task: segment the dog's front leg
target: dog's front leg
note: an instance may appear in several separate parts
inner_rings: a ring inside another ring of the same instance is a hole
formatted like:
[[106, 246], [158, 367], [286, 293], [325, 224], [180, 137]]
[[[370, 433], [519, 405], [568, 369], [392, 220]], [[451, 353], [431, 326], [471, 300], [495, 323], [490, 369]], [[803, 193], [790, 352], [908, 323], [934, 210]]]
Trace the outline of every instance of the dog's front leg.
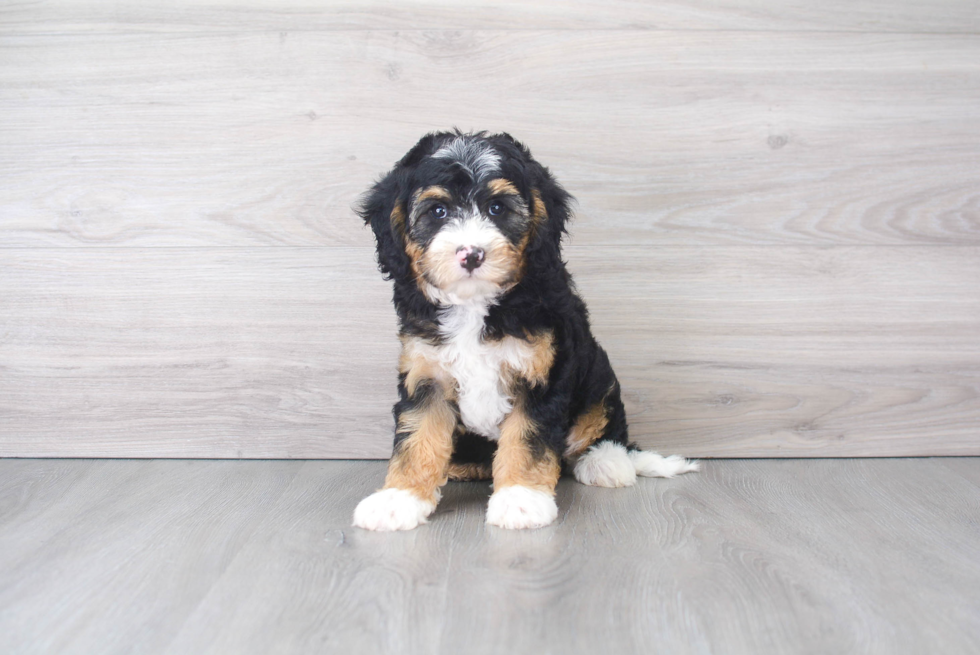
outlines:
[[510, 529], [537, 528], [551, 524], [556, 518], [558, 511], [555, 499], [555, 490], [560, 474], [560, 460], [558, 454], [540, 438], [539, 428], [518, 403], [501, 425], [501, 432], [493, 462], [494, 491], [489, 501], [486, 520], [488, 524]]
[[394, 452], [390, 461], [384, 488], [362, 500], [354, 511], [354, 525], [366, 529], [384, 531], [412, 529], [423, 523], [434, 510], [440, 497], [440, 489], [447, 481], [447, 473], [453, 447], [453, 434], [456, 428], [457, 414], [439, 383], [426, 381], [413, 387], [411, 397], [402, 389], [404, 399], [395, 406], [396, 426]]

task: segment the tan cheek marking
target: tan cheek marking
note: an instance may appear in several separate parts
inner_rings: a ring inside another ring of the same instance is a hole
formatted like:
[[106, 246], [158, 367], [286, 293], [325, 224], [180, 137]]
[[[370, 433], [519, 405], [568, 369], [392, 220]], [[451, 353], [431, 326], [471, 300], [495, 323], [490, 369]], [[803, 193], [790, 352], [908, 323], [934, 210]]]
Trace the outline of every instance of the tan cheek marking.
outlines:
[[[405, 245], [405, 251], [409, 258], [412, 271], [419, 289], [426, 293], [426, 286], [425, 281], [426, 273], [431, 265], [431, 257], [414, 241], [407, 235], [407, 225], [405, 225], [404, 210], [402, 210], [401, 216]], [[420, 202], [430, 199], [438, 199], [447, 202], [451, 202], [451, 195], [446, 189], [440, 186], [431, 186], [416, 192], [413, 197], [413, 205], [417, 206]]]
[[390, 215], [390, 220], [394, 233], [402, 239], [404, 240], [406, 227], [405, 218], [406, 217], [404, 207], [400, 202], [393, 209]]
[[410, 239], [406, 239], [405, 248], [406, 253], [409, 257], [412, 270], [415, 276], [417, 283], [421, 284], [423, 280], [422, 265], [422, 261], [424, 254], [421, 248], [415, 242]]
[[516, 285], [524, 275], [526, 264], [525, 255], [527, 247], [534, 238], [540, 225], [547, 221], [547, 212], [539, 191], [536, 189], [532, 191], [532, 211], [527, 233], [521, 239], [516, 247], [510, 247], [506, 256], [508, 270], [512, 271], [512, 284]]
[[[416, 245], [417, 253], [415, 259], [410, 252], [420, 286], [424, 288], [424, 281], [430, 282], [437, 287], [446, 288], [460, 280], [459, 265], [455, 251], [451, 244], [443, 242], [431, 245], [424, 253]], [[486, 244], [487, 257], [481, 268], [481, 278], [506, 289], [510, 288], [519, 280], [523, 265], [520, 254], [503, 236], [498, 236]]]
[[539, 457], [535, 457], [530, 445], [530, 440], [536, 429], [533, 423], [518, 405], [504, 420], [501, 426], [501, 433], [492, 465], [494, 489], [498, 490], [504, 487], [518, 485], [528, 487], [554, 495], [557, 482], [560, 475], [560, 464], [556, 454], [550, 450], [546, 450]]
[[547, 211], [539, 190], [535, 189], [532, 192], [532, 223], [536, 226], [545, 222], [548, 218]]
[[437, 250], [431, 246], [429, 250], [424, 254], [420, 264], [426, 274], [426, 278], [436, 286], [442, 288], [448, 286], [457, 279], [460, 266], [454, 251], [450, 253], [448, 246]]
[[524, 269], [523, 252], [512, 245], [506, 238], [501, 237], [493, 242], [487, 250], [488, 254], [486, 260], [482, 266], [484, 278], [498, 285], [504, 290], [508, 290], [517, 284], [523, 275]]
[[456, 426], [456, 416], [446, 399], [440, 395], [429, 399], [422, 407], [404, 412], [399, 416], [398, 431], [411, 433], [400, 445], [390, 461], [384, 488], [394, 488], [408, 490], [424, 500], [435, 502], [437, 489], [445, 484], [448, 478], [448, 468], [452, 451], [452, 436]]
[[566, 449], [563, 456], [567, 459], [574, 458], [578, 456], [603, 435], [605, 429], [608, 424], [608, 420], [604, 401], [594, 405], [584, 414], [577, 419], [570, 430], [566, 440]]
[[[428, 300], [433, 303], [438, 303], [437, 299], [433, 298], [429, 291], [429, 286], [428, 279], [432, 275], [425, 272], [429, 270], [429, 263], [432, 259], [431, 255], [427, 251], [423, 251], [421, 247], [410, 239], [407, 239], [405, 249], [410, 261], [410, 264], [414, 278], [417, 287]], [[439, 282], [434, 280], [435, 287], [442, 286]]]

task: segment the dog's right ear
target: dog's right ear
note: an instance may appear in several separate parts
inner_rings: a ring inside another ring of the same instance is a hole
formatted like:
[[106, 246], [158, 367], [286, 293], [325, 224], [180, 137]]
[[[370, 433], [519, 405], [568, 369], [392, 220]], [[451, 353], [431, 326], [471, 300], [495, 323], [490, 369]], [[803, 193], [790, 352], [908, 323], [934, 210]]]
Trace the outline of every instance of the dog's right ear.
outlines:
[[446, 141], [451, 135], [447, 133], [440, 133], [434, 132], [425, 135], [408, 151], [398, 163], [398, 167], [410, 168], [416, 166], [423, 158], [436, 150], [436, 144]]
[[405, 249], [405, 243], [407, 226], [406, 203], [407, 173], [400, 162], [395, 168], [379, 181], [364, 195], [356, 209], [357, 214], [372, 228], [376, 239], [378, 266], [385, 279], [408, 279], [410, 264]]
[[355, 211], [370, 225], [376, 237], [379, 268], [386, 279], [410, 280], [410, 261], [405, 251], [408, 227], [407, 208], [412, 173], [417, 165], [427, 156], [436, 150], [438, 146], [455, 135], [447, 132], [433, 132], [422, 137], [402, 158], [389, 173], [380, 180], [364, 195]]

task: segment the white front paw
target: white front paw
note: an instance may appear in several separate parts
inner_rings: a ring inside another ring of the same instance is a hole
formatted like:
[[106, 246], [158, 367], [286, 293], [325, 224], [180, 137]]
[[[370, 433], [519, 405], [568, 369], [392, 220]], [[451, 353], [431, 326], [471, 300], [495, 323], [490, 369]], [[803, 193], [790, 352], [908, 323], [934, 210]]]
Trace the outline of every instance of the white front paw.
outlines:
[[491, 495], [488, 506], [486, 523], [500, 527], [510, 529], [539, 528], [550, 524], [557, 518], [558, 508], [553, 496], [545, 492], [527, 487], [515, 485], [499, 489]]
[[381, 531], [408, 530], [426, 522], [427, 517], [435, 510], [435, 502], [423, 500], [408, 490], [389, 488], [378, 491], [363, 499], [355, 509], [353, 520], [354, 526], [370, 530]]

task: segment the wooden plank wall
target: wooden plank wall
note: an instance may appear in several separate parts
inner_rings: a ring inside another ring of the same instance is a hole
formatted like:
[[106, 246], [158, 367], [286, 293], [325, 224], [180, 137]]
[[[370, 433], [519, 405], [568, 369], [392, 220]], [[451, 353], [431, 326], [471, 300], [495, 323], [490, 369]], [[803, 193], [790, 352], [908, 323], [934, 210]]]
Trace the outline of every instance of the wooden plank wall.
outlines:
[[567, 258], [625, 388], [633, 435], [642, 445], [699, 457], [980, 455], [980, 7], [970, 0], [909, 1], [587, 2], [422, 3], [385, 0], [347, 4], [307, 0], [84, 2], [59, 0], [0, 7], [0, 456], [207, 457], [388, 457], [397, 347], [389, 290], [374, 268], [371, 236], [350, 211], [358, 195], [426, 131], [447, 128], [506, 130], [525, 141], [579, 200]]

